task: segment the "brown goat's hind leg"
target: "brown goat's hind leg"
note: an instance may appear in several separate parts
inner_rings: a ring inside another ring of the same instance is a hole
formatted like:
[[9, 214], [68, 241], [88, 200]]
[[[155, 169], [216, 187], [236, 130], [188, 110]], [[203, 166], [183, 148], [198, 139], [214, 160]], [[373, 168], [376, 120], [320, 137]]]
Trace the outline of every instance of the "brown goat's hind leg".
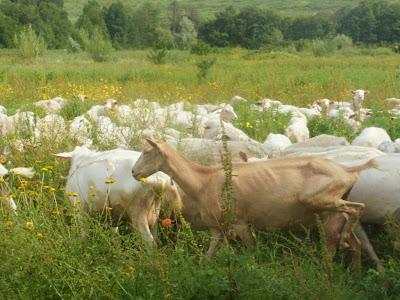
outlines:
[[351, 254], [352, 256], [352, 267], [353, 271], [357, 272], [361, 272], [361, 242], [353, 232], [351, 232], [349, 240]]

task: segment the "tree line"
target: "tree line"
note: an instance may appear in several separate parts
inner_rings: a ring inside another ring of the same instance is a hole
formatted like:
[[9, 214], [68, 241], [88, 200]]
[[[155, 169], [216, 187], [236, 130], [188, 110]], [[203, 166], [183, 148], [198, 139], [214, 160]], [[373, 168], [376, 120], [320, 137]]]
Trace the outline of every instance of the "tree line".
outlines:
[[375, 44], [392, 44], [400, 42], [400, 4], [383, 1], [363, 1], [353, 8], [343, 8], [333, 13], [318, 13], [313, 15], [288, 17], [269, 10], [263, 10], [249, 7], [239, 10], [229, 7], [207, 20], [200, 20], [198, 11], [193, 7], [184, 7], [179, 1], [172, 1], [169, 6], [167, 15], [161, 13], [160, 9], [149, 1], [136, 8], [126, 7], [120, 0], [104, 7], [94, 0], [90, 0], [84, 7], [80, 16], [74, 24], [69, 19], [62, 0], [3, 0], [0, 4], [0, 47], [11, 48], [15, 46], [15, 34], [30, 25], [35, 32], [43, 38], [50, 49], [67, 48], [73, 45], [84, 45], [84, 40], [98, 35], [111, 42], [113, 47], [117, 49], [143, 48], [150, 47], [172, 49], [170, 48], [188, 49], [200, 41], [215, 47], [226, 47], [239, 46], [252, 49], [268, 46], [282, 45], [302, 40], [331, 39], [340, 34], [350, 37], [354, 42], [368, 45]]

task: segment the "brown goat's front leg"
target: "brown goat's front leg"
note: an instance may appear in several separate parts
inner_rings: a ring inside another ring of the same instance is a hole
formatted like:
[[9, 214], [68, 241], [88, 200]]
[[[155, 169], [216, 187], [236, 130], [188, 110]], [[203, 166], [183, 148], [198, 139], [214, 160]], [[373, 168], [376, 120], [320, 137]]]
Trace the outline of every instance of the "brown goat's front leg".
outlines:
[[223, 238], [223, 235], [221, 231], [216, 229], [210, 229], [211, 236], [211, 240], [209, 248], [207, 253], [208, 255], [208, 257], [212, 257], [215, 253], [220, 242]]

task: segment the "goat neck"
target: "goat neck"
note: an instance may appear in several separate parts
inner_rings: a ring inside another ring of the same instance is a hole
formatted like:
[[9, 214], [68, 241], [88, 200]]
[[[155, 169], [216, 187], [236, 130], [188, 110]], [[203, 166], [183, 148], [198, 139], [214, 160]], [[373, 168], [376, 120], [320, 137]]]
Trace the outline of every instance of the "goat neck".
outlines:
[[161, 167], [161, 171], [171, 176], [174, 181], [181, 187], [184, 192], [193, 197], [197, 198], [202, 189], [207, 185], [215, 174], [217, 172], [222, 169], [221, 167], [215, 166], [204, 166], [196, 163], [184, 157], [176, 152], [176, 151], [169, 147], [164, 147], [164, 154], [166, 157], [165, 164]]

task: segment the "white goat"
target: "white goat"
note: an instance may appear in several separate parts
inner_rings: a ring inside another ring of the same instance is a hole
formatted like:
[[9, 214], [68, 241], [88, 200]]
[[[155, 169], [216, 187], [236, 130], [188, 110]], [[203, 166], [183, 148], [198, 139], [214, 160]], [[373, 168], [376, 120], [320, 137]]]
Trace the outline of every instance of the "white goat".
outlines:
[[75, 147], [75, 151], [55, 154], [58, 158], [67, 158], [72, 160], [66, 186], [66, 191], [73, 205], [79, 207], [86, 213], [107, 212], [116, 220], [123, 219], [127, 220], [133, 228], [138, 229], [148, 244], [154, 244], [154, 239], [150, 229], [155, 223], [158, 217], [161, 203], [160, 196], [174, 204], [180, 202], [179, 195], [175, 186], [171, 184], [170, 177], [160, 172], [142, 182], [135, 180], [131, 175], [131, 169], [141, 154], [140, 152], [117, 149], [104, 152], [94, 152], [84, 147]]
[[285, 149], [292, 144], [290, 140], [287, 136], [280, 134], [276, 134], [270, 133], [265, 141], [263, 145], [263, 148], [265, 152], [268, 156], [269, 158], [278, 157], [282, 152]]
[[381, 143], [385, 142], [391, 142], [391, 138], [390, 137], [384, 129], [375, 127], [367, 127], [353, 140], [352, 145], [356, 146], [360, 146], [378, 148]]
[[34, 103], [35, 106], [43, 108], [47, 115], [48, 114], [55, 114], [59, 113], [62, 108], [65, 104], [66, 102], [63, 98], [59, 97], [55, 97], [55, 98], [48, 100], [41, 100]]

